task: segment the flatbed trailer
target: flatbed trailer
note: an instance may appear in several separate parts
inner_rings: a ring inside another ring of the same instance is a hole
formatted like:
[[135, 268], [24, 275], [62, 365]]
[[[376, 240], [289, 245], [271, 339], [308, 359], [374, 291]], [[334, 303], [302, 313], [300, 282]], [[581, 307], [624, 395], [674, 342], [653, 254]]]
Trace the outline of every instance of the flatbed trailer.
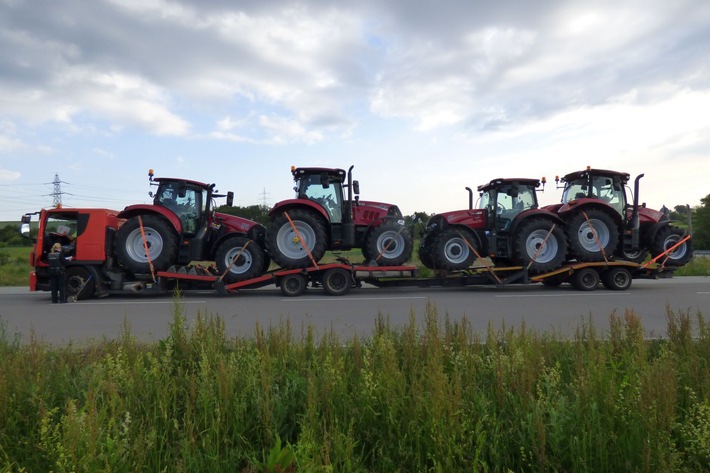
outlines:
[[627, 290], [631, 285], [633, 279], [655, 279], [672, 277], [673, 269], [655, 264], [641, 264], [624, 261], [586, 262], [570, 262], [553, 271], [542, 274], [531, 274], [527, 268], [522, 266], [499, 267], [489, 266], [476, 266], [465, 270], [453, 272], [441, 272], [431, 277], [419, 277], [417, 266], [373, 266], [362, 264], [353, 264], [341, 259], [339, 263], [331, 263], [299, 269], [276, 269], [255, 278], [233, 283], [226, 283], [218, 276], [201, 274], [191, 271], [172, 271], [158, 272], [158, 288], [164, 290], [173, 286], [181, 281], [188, 286], [214, 290], [225, 295], [244, 289], [255, 289], [272, 285], [279, 287], [285, 296], [294, 297], [303, 294], [309, 286], [322, 288], [326, 294], [337, 296], [345, 295], [353, 288], [361, 287], [364, 282], [377, 287], [417, 287], [422, 288], [480, 286], [493, 286], [500, 287], [516, 284], [525, 285], [538, 283], [553, 287], [569, 282], [577, 290], [588, 291], [595, 290], [601, 284], [609, 290]]

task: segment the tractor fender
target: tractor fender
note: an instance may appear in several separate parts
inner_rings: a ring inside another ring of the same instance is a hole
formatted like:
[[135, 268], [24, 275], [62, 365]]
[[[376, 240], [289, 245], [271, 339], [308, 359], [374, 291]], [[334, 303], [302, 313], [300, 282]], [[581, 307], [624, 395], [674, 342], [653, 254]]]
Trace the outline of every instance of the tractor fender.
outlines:
[[306, 199], [290, 199], [277, 203], [270, 211], [268, 216], [272, 219], [278, 214], [296, 208], [304, 208], [311, 209], [321, 216], [329, 225], [330, 221], [327, 211], [319, 203]]
[[118, 217], [126, 220], [140, 215], [156, 215], [163, 218], [172, 225], [179, 236], [183, 231], [182, 224], [178, 216], [170, 210], [164, 207], [146, 204], [138, 204], [126, 207], [123, 211], [119, 212]]
[[544, 209], [530, 209], [525, 211], [521, 213], [514, 219], [510, 229], [511, 234], [515, 232], [521, 223], [526, 221], [531, 218], [544, 218], [552, 221], [559, 226], [564, 225], [564, 220], [558, 215], [548, 210], [543, 208]]
[[653, 242], [657, 234], [661, 229], [670, 225], [673, 221], [669, 219], [660, 221], [647, 227], [644, 233], [644, 237], [647, 242]]

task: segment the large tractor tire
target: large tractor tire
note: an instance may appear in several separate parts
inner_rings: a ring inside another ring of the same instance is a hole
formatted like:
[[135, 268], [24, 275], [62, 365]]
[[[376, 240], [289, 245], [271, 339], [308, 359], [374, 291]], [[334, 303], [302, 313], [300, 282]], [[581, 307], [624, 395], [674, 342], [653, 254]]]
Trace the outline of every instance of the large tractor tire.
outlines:
[[629, 250], [621, 249], [617, 250], [616, 256], [621, 259], [631, 262], [640, 264], [644, 262], [648, 256], [649, 252], [646, 248], [640, 248], [637, 250]]
[[[654, 239], [653, 246], [651, 250], [652, 256], [655, 257], [663, 253], [681, 241], [686, 236], [686, 232], [682, 229], [677, 227], [668, 225], [658, 231]], [[693, 254], [692, 239], [689, 239], [672, 251], [668, 255], [660, 258], [659, 262], [669, 266], [681, 266], [687, 263], [691, 258]]]
[[432, 245], [431, 241], [433, 240], [432, 236], [428, 235], [423, 237], [419, 249], [419, 258], [422, 264], [426, 267], [430, 269], [435, 269], [434, 261], [432, 254]]
[[462, 270], [468, 268], [475, 261], [476, 256], [472, 248], [480, 252], [469, 232], [449, 227], [438, 235], [433, 245], [432, 252], [434, 263], [437, 267], [451, 271], [456, 270]]
[[258, 243], [243, 236], [236, 236], [229, 238], [219, 245], [216, 253], [215, 260], [219, 274], [225, 274], [224, 279], [227, 283], [232, 283], [258, 277], [264, 272], [264, 259], [266, 255], [264, 251]]
[[513, 237], [513, 248], [515, 263], [525, 266], [529, 265], [532, 273], [543, 273], [551, 271], [561, 266], [566, 259], [567, 243], [562, 229], [551, 221], [546, 219], [532, 219], [520, 224]]
[[[155, 271], [164, 271], [176, 262], [178, 245], [177, 236], [173, 228], [164, 220], [159, 217], [151, 215], [142, 216], [143, 231], [142, 233], [138, 217], [131, 218], [120, 227], [116, 235], [115, 246], [116, 257], [119, 263], [130, 272], [148, 274], [150, 270], [149, 257]], [[145, 249], [147, 243], [149, 258]], [[145, 245], [143, 239], [143, 232], [145, 235]]]
[[383, 266], [398, 266], [403, 264], [410, 258], [413, 248], [413, 242], [410, 234], [406, 227], [395, 222], [388, 221], [370, 229], [365, 237], [364, 245], [362, 251], [366, 262], [374, 262], [378, 265]]
[[569, 247], [572, 257], [581, 262], [591, 262], [604, 261], [605, 257], [610, 258], [616, 249], [619, 239], [619, 228], [610, 215], [600, 209], [589, 209], [585, 211], [586, 217], [582, 211], [575, 213], [565, 224]]
[[303, 209], [292, 209], [287, 212], [293, 223], [292, 226], [285, 213], [278, 214], [267, 229], [265, 242], [267, 251], [274, 262], [283, 268], [287, 269], [304, 268], [312, 265], [311, 257], [307, 255], [309, 251], [316, 263], [324, 256], [327, 248], [327, 238], [323, 221], [311, 211]]

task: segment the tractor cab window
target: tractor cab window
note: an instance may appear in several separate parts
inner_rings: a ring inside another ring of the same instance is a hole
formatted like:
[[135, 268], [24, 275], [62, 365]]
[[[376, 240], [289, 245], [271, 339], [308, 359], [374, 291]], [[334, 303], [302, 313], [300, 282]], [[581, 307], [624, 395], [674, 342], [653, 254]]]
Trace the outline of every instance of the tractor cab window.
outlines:
[[496, 197], [496, 225], [499, 230], [508, 230], [516, 216], [524, 211], [535, 207], [536, 203], [535, 191], [532, 187], [519, 186], [515, 184], [501, 186], [498, 190]]
[[342, 223], [342, 190], [341, 183], [336, 181], [332, 181], [328, 183], [327, 187], [324, 187], [323, 181], [319, 175], [308, 175], [300, 179], [299, 198], [307, 198], [320, 204], [328, 213], [332, 223]]
[[183, 233], [188, 234], [193, 234], [197, 232], [200, 220], [206, 204], [202, 189], [198, 187], [193, 187], [178, 183], [169, 182], [163, 185], [161, 185], [154, 199], [154, 203], [172, 210], [179, 218], [183, 227]]
[[592, 193], [591, 197], [599, 199], [605, 202], [614, 208], [618, 213], [623, 214], [626, 202], [623, 186], [617, 181], [616, 183], [611, 177], [597, 176], [593, 176], [591, 189]]
[[76, 256], [76, 246], [78, 213], [72, 212], [64, 212], [62, 213], [50, 214], [47, 218], [44, 230], [42, 249], [42, 257], [43, 259], [55, 243], [61, 243], [65, 256]]

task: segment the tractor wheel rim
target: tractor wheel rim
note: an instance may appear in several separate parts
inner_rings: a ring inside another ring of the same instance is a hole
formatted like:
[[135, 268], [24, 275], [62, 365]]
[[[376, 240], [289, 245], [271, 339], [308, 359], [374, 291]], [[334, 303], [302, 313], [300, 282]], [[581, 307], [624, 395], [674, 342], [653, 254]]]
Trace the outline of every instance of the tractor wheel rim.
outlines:
[[309, 251], [313, 250], [315, 244], [316, 238], [315, 232], [311, 226], [304, 222], [300, 221], [292, 221], [299, 233], [296, 233], [290, 223], [284, 224], [279, 230], [277, 236], [277, 243], [278, 249], [285, 257], [296, 260], [308, 255], [303, 246], [298, 235], [302, 237], [305, 245]]
[[600, 244], [602, 248], [606, 248], [610, 240], [610, 232], [608, 227], [601, 220], [595, 219], [591, 219], [588, 221], [583, 222], [578, 231], [578, 240], [580, 245], [586, 252], [597, 253], [601, 251]]
[[243, 247], [235, 247], [226, 253], [224, 260], [225, 267], [229, 267], [235, 257], [241, 252], [241, 254], [235, 263], [230, 268], [229, 272], [235, 274], [245, 274], [252, 266], [253, 262], [251, 253], [247, 250], [242, 252]]
[[[670, 260], [680, 260], [684, 258], [686, 254], [687, 250], [687, 244], [684, 242], [667, 255]], [[666, 251], [678, 243], [682, 238], [677, 235], [670, 235], [665, 239], [663, 247], [664, 251]]]
[[[144, 263], [148, 263], [148, 256], [146, 253], [143, 238], [139, 227], [130, 233], [126, 242], [126, 250], [129, 257], [135, 262]], [[145, 239], [150, 255], [150, 259], [154, 260], [159, 257], [163, 249], [163, 240], [160, 234], [154, 229], [150, 227], [144, 227]]]
[[553, 260], [559, 252], [559, 246], [557, 240], [554, 235], [550, 235], [545, 243], [545, 238], [548, 234], [548, 230], [540, 229], [532, 232], [528, 237], [526, 241], [526, 251], [530, 259], [536, 258], [533, 260], [538, 263], [547, 263]]
[[377, 240], [377, 248], [378, 254], [388, 258], [396, 258], [402, 255], [405, 246], [404, 239], [400, 233], [395, 231], [386, 231], [379, 236]]
[[447, 241], [444, 247], [444, 255], [449, 262], [456, 264], [466, 261], [469, 256], [470, 250], [465, 241], [458, 236]]

